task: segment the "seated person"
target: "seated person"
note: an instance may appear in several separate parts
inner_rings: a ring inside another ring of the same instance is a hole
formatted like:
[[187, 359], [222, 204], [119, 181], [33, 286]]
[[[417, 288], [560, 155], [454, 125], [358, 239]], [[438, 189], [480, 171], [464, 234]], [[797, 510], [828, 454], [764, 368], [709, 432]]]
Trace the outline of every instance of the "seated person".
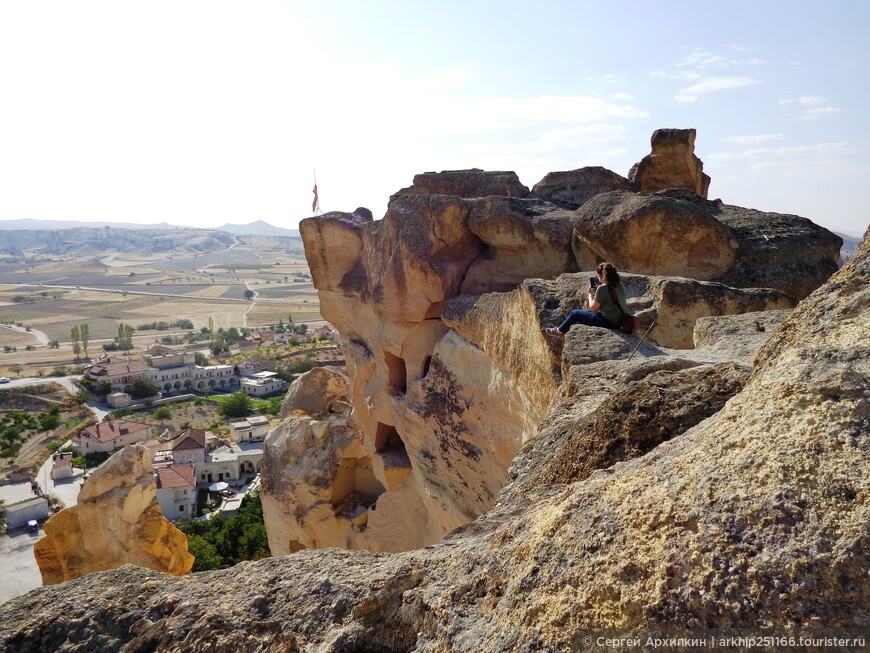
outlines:
[[[617, 270], [611, 263], [603, 262], [596, 267], [598, 284], [592, 284], [588, 290], [588, 302], [590, 310], [576, 309], [570, 312], [564, 321], [557, 327], [550, 327], [545, 329], [546, 334], [554, 336], [564, 336], [572, 325], [576, 324], [613, 329], [620, 328], [624, 319], [624, 314], [628, 313], [626, 301], [626, 292]], [[615, 290], [619, 305], [614, 302], [609, 289]]]

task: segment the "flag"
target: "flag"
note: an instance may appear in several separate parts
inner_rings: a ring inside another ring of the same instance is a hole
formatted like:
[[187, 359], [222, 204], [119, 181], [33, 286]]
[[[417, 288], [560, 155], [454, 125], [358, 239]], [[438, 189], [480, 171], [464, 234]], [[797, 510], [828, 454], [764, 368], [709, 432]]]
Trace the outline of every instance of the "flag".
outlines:
[[318, 191], [316, 183], [313, 188], [313, 192], [314, 196], [312, 204], [312, 213], [316, 213], [319, 204], [318, 195]]

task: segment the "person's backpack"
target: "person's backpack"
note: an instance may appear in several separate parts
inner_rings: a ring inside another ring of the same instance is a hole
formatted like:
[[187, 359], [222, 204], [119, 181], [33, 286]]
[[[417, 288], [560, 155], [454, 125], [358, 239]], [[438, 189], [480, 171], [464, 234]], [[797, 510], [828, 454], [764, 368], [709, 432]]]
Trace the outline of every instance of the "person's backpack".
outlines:
[[615, 290], [608, 285], [608, 290], [613, 301], [622, 313], [623, 319], [621, 326], [622, 331], [627, 334], [632, 334], [637, 329], [638, 321], [636, 317], [627, 313], [623, 310], [617, 294]]

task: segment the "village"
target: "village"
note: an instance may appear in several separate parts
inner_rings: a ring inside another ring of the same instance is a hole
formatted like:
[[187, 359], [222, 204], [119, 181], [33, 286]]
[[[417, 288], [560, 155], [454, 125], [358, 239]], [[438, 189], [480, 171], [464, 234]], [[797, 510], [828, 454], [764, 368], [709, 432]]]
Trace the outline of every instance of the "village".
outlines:
[[[337, 331], [329, 323], [300, 334], [290, 335], [270, 328], [253, 331], [224, 356], [229, 362], [210, 363], [193, 344], [168, 345], [156, 342], [140, 350], [126, 353], [106, 352], [85, 367], [82, 376], [62, 378], [68, 392], [91, 397], [86, 406], [93, 415], [67, 442], [49, 447], [38, 473], [14, 472], [0, 482], [0, 496], [5, 512], [5, 528], [10, 532], [23, 529], [38, 533], [41, 523], [60, 508], [73, 506], [84, 482], [102, 462], [126, 445], [140, 445], [151, 451], [159, 505], [164, 516], [172, 521], [185, 517], [207, 519], [218, 514], [231, 515], [237, 512], [245, 494], [257, 488], [265, 436], [275, 423], [274, 410], [264, 410], [278, 405], [294, 375], [317, 364], [342, 364], [336, 344]], [[173, 429], [165, 423], [171, 405], [174, 410], [182, 405], [195, 406], [212, 423], [195, 427], [189, 419]], [[220, 403], [216, 412], [208, 412], [205, 400], [234, 400], [241, 394], [252, 399], [237, 415]], [[19, 379], [9, 384], [16, 387], [27, 379]]]

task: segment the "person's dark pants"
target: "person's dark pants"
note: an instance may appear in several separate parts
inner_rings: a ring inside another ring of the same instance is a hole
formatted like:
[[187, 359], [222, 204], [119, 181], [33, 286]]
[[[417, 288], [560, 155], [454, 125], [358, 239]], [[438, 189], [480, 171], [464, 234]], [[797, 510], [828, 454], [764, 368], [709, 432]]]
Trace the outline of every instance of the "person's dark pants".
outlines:
[[558, 326], [558, 330], [564, 334], [575, 324], [612, 329], [617, 328], [599, 313], [580, 309], [576, 309], [571, 311], [563, 322]]

